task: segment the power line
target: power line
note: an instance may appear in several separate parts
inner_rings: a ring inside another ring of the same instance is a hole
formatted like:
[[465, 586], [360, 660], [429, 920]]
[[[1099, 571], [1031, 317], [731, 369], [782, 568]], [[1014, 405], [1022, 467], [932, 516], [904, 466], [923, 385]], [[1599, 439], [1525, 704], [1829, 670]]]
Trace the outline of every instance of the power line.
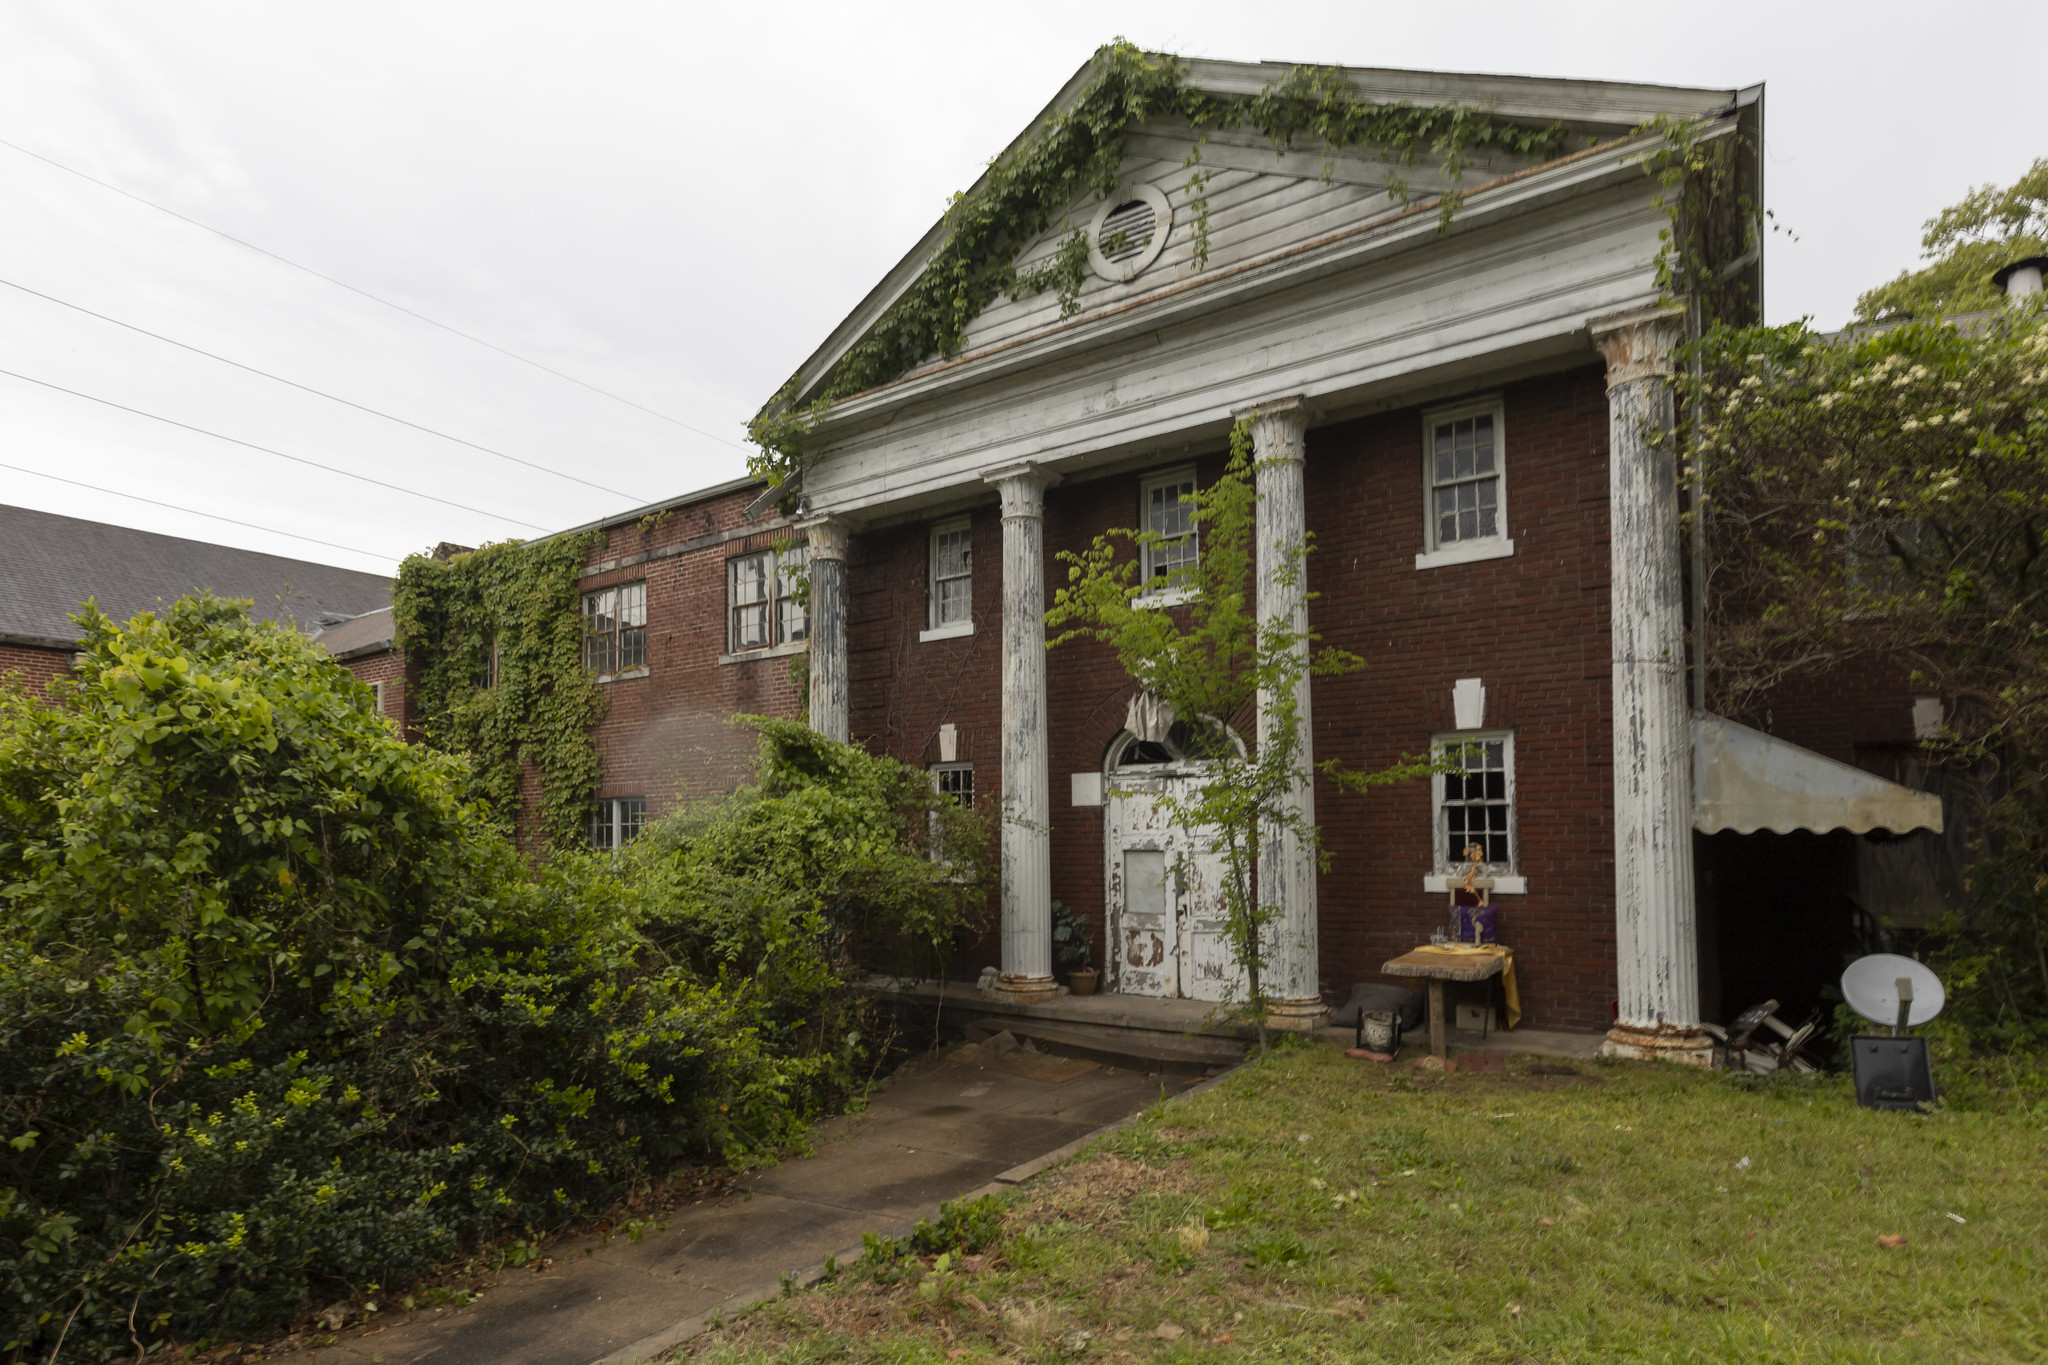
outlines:
[[108, 182], [3, 138], [0, 145], [163, 213], [244, 248], [411, 317], [490, 350], [712, 440], [743, 449], [738, 442], [714, 434], [638, 402], [603, 389], [584, 380], [459, 329], [451, 325], [271, 251]]
[[607, 487], [590, 481], [397, 416], [226, 357], [0, 277], [0, 284], [91, 317], [288, 386], [529, 468], [580, 484], [604, 493], [644, 503], [646, 498]]
[[548, 528], [394, 484], [365, 475], [257, 444], [33, 377], [0, 367], [0, 374], [126, 412], [308, 466], [411, 496], [544, 533]]
[[271, 526], [251, 523], [95, 485], [33, 469], [0, 462], [0, 468], [54, 481], [108, 495], [127, 499], [174, 511], [340, 550], [370, 558], [392, 561], [403, 557], [378, 553], [281, 530]]

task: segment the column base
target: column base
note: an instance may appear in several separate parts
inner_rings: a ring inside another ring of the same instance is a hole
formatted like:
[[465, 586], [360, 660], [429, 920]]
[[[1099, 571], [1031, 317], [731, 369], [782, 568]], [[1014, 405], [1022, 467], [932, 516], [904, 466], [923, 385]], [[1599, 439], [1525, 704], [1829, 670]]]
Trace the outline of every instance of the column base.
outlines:
[[1714, 1042], [1702, 1029], [1663, 1024], [1643, 1026], [1618, 1024], [1610, 1029], [1600, 1051], [1601, 1056], [1636, 1060], [1661, 1061], [1703, 1068], [1712, 1067]]
[[1330, 1007], [1319, 997], [1291, 1000], [1268, 1000], [1266, 1024], [1270, 1028], [1294, 1032], [1312, 1032], [1321, 1028], [1331, 1012]]
[[1036, 977], [1004, 974], [987, 993], [990, 998], [1016, 1003], [1037, 1003], [1053, 999], [1068, 993], [1068, 987], [1058, 984], [1052, 976]]

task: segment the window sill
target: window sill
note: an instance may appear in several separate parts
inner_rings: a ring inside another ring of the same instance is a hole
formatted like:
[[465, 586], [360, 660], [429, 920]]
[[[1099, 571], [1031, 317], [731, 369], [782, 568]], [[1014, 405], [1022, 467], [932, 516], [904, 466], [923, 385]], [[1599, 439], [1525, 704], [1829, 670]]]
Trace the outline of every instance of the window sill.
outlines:
[[807, 648], [808, 640], [787, 643], [771, 647], [764, 647], [719, 655], [718, 662], [721, 666], [789, 656], [801, 652]]
[[1162, 609], [1183, 605], [1192, 600], [1193, 593], [1184, 587], [1153, 592], [1142, 593], [1133, 598], [1131, 605], [1137, 609]]
[[919, 642], [928, 642], [974, 635], [973, 621], [969, 621], [956, 622], [920, 631]]
[[[1516, 895], [1527, 894], [1527, 879], [1523, 876], [1494, 876], [1492, 890], [1496, 894], [1507, 894]], [[1429, 875], [1424, 878], [1424, 892], [1446, 893], [1451, 890], [1452, 877], [1448, 875]], [[1462, 881], [1462, 873], [1458, 879]]]
[[600, 685], [621, 681], [643, 678], [650, 676], [651, 670], [648, 666], [644, 666], [612, 674], [598, 674], [594, 680]]
[[1510, 539], [1490, 540], [1455, 544], [1450, 547], [1417, 554], [1415, 558], [1415, 569], [1422, 570], [1494, 559], [1513, 557], [1515, 543]]

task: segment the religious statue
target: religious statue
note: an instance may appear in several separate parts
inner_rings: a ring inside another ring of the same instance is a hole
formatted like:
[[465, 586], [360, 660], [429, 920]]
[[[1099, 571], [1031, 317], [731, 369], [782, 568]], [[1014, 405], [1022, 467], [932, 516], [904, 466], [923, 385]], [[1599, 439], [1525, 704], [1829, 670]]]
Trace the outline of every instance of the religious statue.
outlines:
[[1451, 887], [1451, 936], [1453, 942], [1490, 943], [1496, 941], [1497, 910], [1489, 901], [1494, 879], [1483, 875], [1483, 848], [1475, 842], [1462, 850], [1466, 862], [1462, 878]]

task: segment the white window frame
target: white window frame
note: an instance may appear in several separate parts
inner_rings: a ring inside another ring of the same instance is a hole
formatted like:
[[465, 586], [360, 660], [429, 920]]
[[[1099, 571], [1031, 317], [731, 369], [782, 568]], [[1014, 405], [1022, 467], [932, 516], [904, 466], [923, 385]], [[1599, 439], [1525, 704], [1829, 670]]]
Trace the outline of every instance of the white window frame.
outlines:
[[386, 684], [383, 680], [372, 681], [369, 685], [373, 695], [373, 707], [376, 713], [381, 717], [385, 715]]
[[[1150, 512], [1154, 490], [1185, 485], [1192, 490], [1199, 488], [1195, 465], [1190, 464], [1152, 472], [1141, 478], [1139, 494], [1139, 526], [1142, 531], [1152, 531]], [[1183, 587], [1154, 587], [1155, 550], [1147, 545], [1141, 552], [1140, 589], [1134, 604], [1143, 607], [1167, 607], [1187, 601], [1188, 591]], [[1193, 542], [1195, 565], [1200, 562], [1199, 524], [1191, 520], [1185, 536]]]
[[[920, 642], [971, 635], [975, 632], [972, 617], [972, 516], [968, 515], [933, 523], [928, 538], [928, 571], [927, 578], [928, 600], [927, 628], [920, 632]], [[968, 572], [942, 580], [940, 573], [940, 544], [943, 537], [957, 534], [968, 536]], [[968, 616], [959, 620], [947, 622], [939, 620], [942, 581], [966, 582], [968, 595]]]
[[[1425, 550], [1415, 556], [1415, 567], [1420, 570], [1513, 556], [1514, 542], [1508, 535], [1508, 446], [1503, 398], [1495, 393], [1425, 411], [1422, 415], [1422, 492]], [[1434, 464], [1435, 431], [1441, 424], [1491, 415], [1494, 433], [1497, 532], [1494, 536], [1440, 543], [1436, 503], [1437, 483]]]
[[[1527, 878], [1519, 873], [1520, 842], [1515, 733], [1512, 729], [1484, 729], [1447, 732], [1431, 736], [1431, 752], [1434, 757], [1453, 747], [1469, 743], [1498, 741], [1503, 743], [1504, 792], [1507, 813], [1508, 859], [1505, 863], [1483, 863], [1481, 875], [1492, 879], [1495, 894], [1527, 894]], [[1447, 892], [1463, 874], [1463, 864], [1453, 865], [1448, 853], [1448, 835], [1446, 819], [1446, 774], [1439, 772], [1431, 775], [1431, 874], [1424, 879], [1425, 892]]]
[[[793, 653], [803, 649], [809, 638], [808, 612], [795, 602], [795, 579], [808, 568], [809, 546], [798, 545], [781, 551], [772, 547], [729, 557], [726, 561], [727, 601], [727, 652], [720, 657], [721, 664]], [[740, 564], [764, 558], [768, 559], [768, 642], [740, 644], [738, 611], [743, 607], [754, 608], [763, 604], [760, 600], [740, 604], [736, 599]]]
[[[601, 798], [593, 803], [589, 823], [588, 836], [591, 847], [596, 851], [616, 853], [639, 836], [646, 826], [646, 798], [642, 796]], [[606, 840], [600, 843], [600, 831]]]

